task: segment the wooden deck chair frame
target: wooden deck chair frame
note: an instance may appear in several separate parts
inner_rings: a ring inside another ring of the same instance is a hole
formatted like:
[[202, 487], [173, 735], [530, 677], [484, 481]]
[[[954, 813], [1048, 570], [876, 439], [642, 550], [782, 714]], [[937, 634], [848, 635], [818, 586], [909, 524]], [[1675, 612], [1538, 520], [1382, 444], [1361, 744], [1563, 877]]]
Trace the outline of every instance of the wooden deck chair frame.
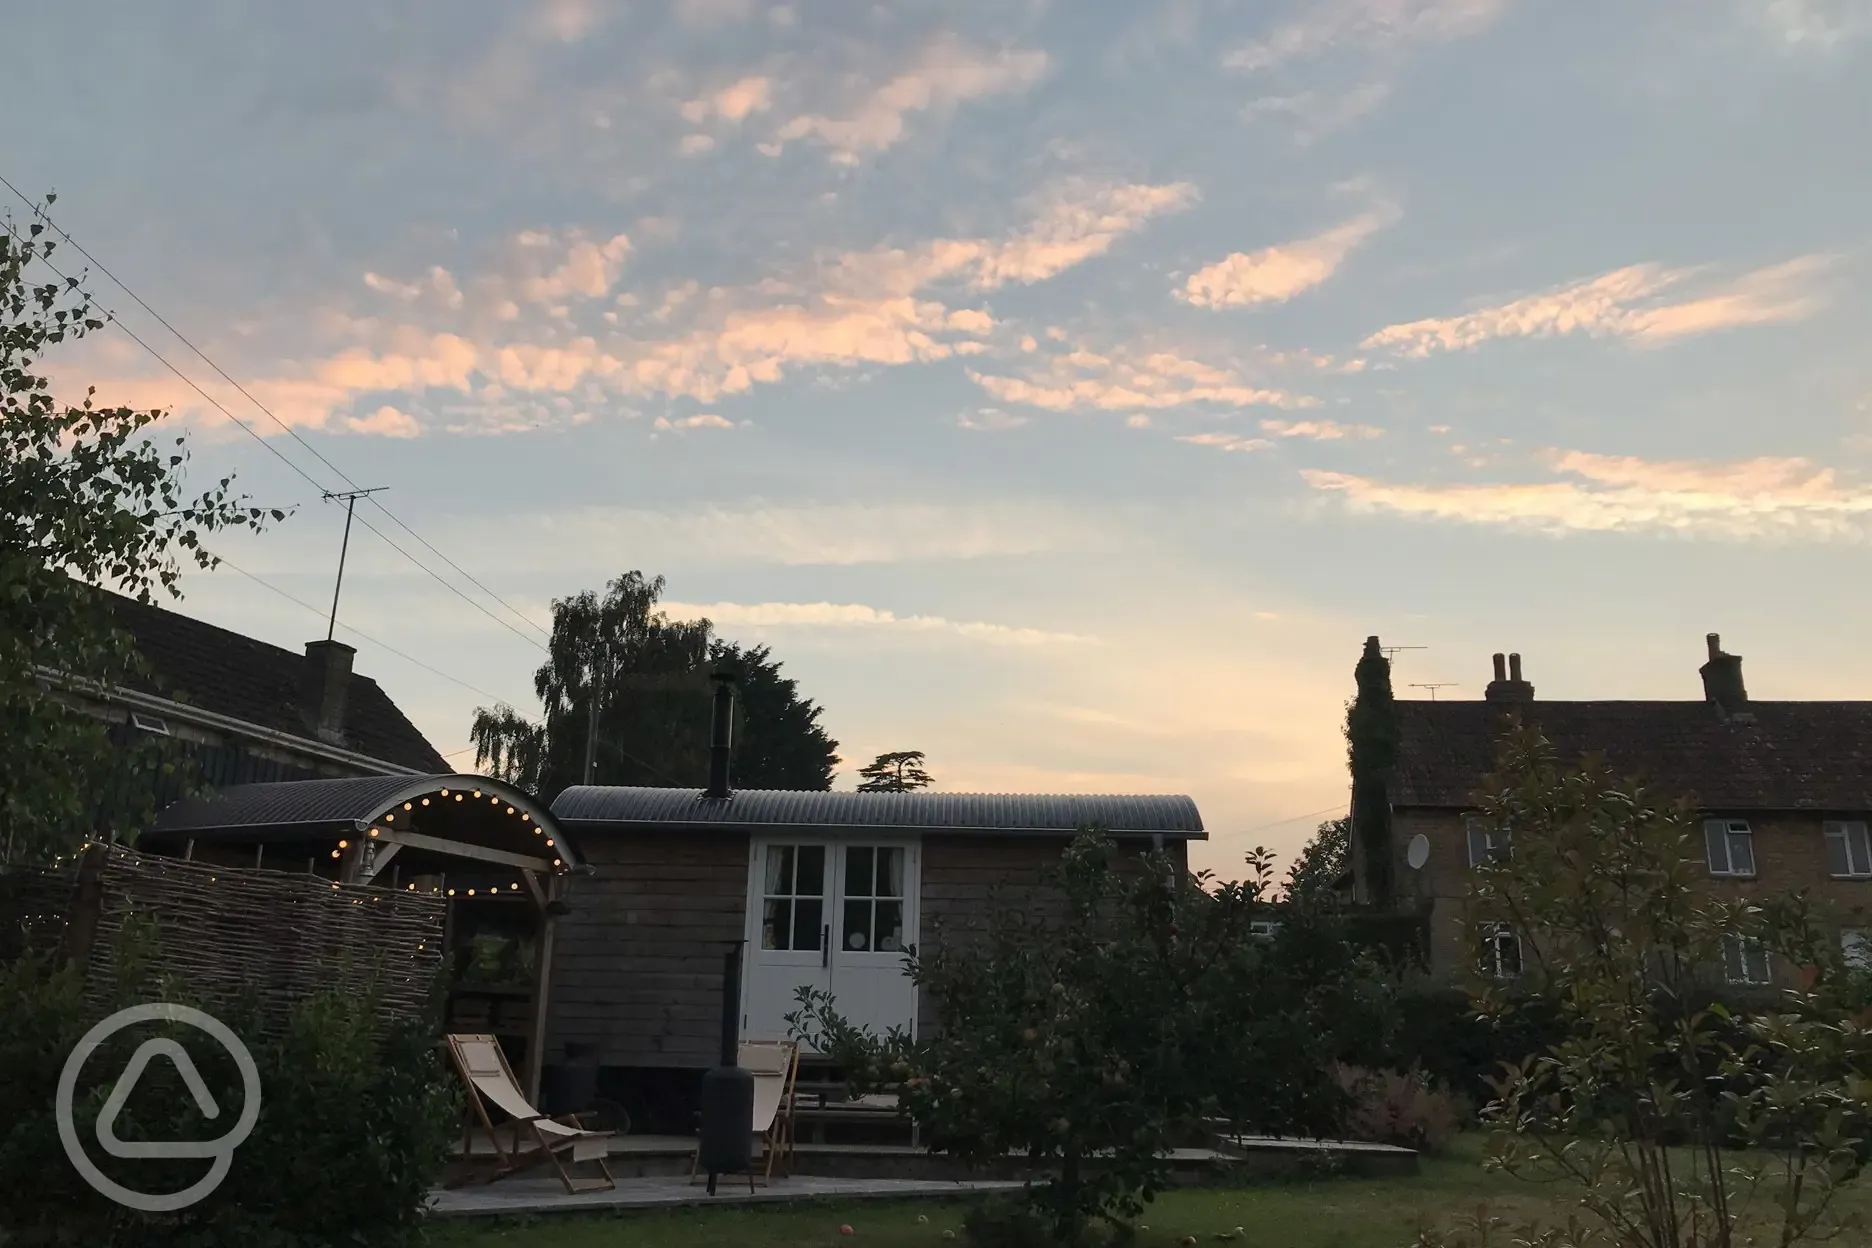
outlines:
[[[749, 1049], [778, 1050], [783, 1056], [780, 1092], [774, 1115], [769, 1124], [757, 1134], [761, 1140], [763, 1157], [759, 1182], [771, 1183], [776, 1165], [781, 1165], [783, 1177], [791, 1174], [794, 1139], [794, 1125], [799, 1065], [799, 1045], [790, 1041], [748, 1041], [742, 1043], [736, 1058], [747, 1067], [746, 1055]], [[699, 1182], [700, 1140], [692, 1158], [691, 1183]], [[749, 1172], [750, 1192], [755, 1188], [757, 1176]]]
[[[472, 1165], [472, 1136], [476, 1123], [485, 1131], [495, 1151], [496, 1163], [485, 1184], [543, 1164], [550, 1164], [568, 1194], [616, 1188], [616, 1182], [605, 1158], [613, 1132], [588, 1130], [577, 1115], [550, 1116], [539, 1113], [525, 1097], [495, 1036], [480, 1034], [452, 1034], [445, 1038], [452, 1060], [469, 1094], [464, 1116], [463, 1162]], [[510, 1116], [511, 1145], [505, 1145], [488, 1112], [489, 1100]], [[566, 1167], [568, 1162], [594, 1161], [603, 1178], [576, 1179]], [[466, 1050], [469, 1045], [487, 1045], [494, 1060], [477, 1069]]]

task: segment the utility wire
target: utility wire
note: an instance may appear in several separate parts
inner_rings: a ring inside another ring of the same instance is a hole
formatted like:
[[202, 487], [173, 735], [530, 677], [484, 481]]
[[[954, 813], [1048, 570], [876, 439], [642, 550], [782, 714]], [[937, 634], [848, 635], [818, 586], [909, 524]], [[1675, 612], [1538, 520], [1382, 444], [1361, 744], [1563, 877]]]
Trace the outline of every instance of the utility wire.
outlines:
[[[322, 493], [328, 492], [328, 487], [286, 456], [266, 438], [230, 411], [227, 407], [179, 369], [160, 352], [106, 309], [108, 319], [225, 417], [239, 427], [288, 468]], [[367, 521], [359, 521], [394, 550], [475, 609], [537, 649], [545, 651], [546, 647], [520, 631], [441, 576]], [[63, 281], [70, 283], [75, 281], [41, 254], [37, 259]], [[18, 230], [9, 223], [9, 232], [19, 239]]]
[[1344, 803], [1339, 803], [1334, 806], [1308, 813], [1254, 826], [1244, 830], [1237, 835], [1243, 835], [1272, 828], [1329, 813], [1343, 808]]
[[[147, 302], [52, 219], [42, 206], [36, 204], [1, 174], [0, 182], [20, 200], [61, 239], [75, 250], [112, 282], [224, 380], [270, 419], [277, 426], [353, 489], [359, 488], [354, 480], [291, 427], [282, 420], [235, 378], [230, 375], [209, 357], [189, 338], [152, 307]], [[550, 631], [538, 624], [501, 597], [424, 538], [373, 496], [366, 500], [378, 508], [386, 517], [420, 543], [457, 573], [518, 619], [544, 636], [550, 637]], [[371, 528], [377, 535], [413, 562], [417, 561], [392, 543], [378, 530]], [[133, 333], [131, 336], [148, 350], [153, 350]], [[216, 401], [215, 406], [232, 419], [232, 415]], [[165, 364], [180, 377], [181, 373], [164, 359]], [[206, 398], [210, 398], [199, 387], [188, 383]], [[435, 572], [420, 564], [435, 577]], [[312, 480], [309, 475], [301, 472], [308, 481]], [[280, 456], [283, 462], [291, 463]]]
[[[362, 640], [433, 674], [497, 703], [506, 703], [507, 699], [454, 676], [366, 634], [344, 621], [338, 621], [348, 631]], [[263, 588], [321, 618], [325, 618], [325, 611], [308, 603], [211, 551], [204, 551], [219, 563]]]

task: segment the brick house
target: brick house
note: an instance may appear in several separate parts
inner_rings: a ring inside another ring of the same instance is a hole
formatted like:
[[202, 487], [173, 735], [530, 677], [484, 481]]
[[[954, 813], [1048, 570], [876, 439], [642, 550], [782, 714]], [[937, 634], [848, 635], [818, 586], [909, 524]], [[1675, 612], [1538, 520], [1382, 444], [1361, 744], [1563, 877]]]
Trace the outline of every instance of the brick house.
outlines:
[[[1742, 680], [1740, 657], [1722, 652], [1718, 635], [1710, 634], [1700, 701], [1538, 701], [1517, 656], [1494, 655], [1494, 677], [1481, 700], [1397, 701], [1398, 757], [1387, 787], [1396, 906], [1426, 918], [1431, 973], [1455, 978], [1471, 971], [1475, 954], [1461, 922], [1469, 868], [1495, 851], [1485, 832], [1468, 819], [1478, 781], [1492, 769], [1496, 737], [1512, 711], [1547, 737], [1564, 765], [1596, 752], [1621, 774], [1639, 774], [1659, 797], [1690, 797], [1703, 817], [1703, 860], [1712, 894], [1732, 897], [1805, 888], [1840, 916], [1842, 950], [1863, 963], [1872, 926], [1872, 702], [1751, 701]], [[1723, 977], [1736, 986], [1780, 982], [1787, 971], [1739, 941], [1726, 957]], [[1480, 950], [1486, 969], [1511, 973], [1520, 957], [1515, 939], [1506, 933]], [[1356, 878], [1357, 895], [1368, 896], [1363, 879]]]

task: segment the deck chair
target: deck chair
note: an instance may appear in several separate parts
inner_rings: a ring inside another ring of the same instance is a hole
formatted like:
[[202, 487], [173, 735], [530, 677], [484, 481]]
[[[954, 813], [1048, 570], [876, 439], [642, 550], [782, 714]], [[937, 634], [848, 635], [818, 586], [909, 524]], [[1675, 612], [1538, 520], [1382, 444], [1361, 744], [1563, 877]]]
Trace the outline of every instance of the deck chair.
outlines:
[[[754, 1076], [754, 1102], [750, 1130], [762, 1141], [762, 1182], [771, 1182], [777, 1161], [790, 1165], [793, 1139], [794, 1107], [798, 1069], [798, 1045], [789, 1041], [749, 1041], [739, 1044], [737, 1063]], [[691, 1183], [699, 1178], [700, 1146], [699, 1142], [692, 1164]], [[750, 1173], [750, 1189], [756, 1178]]]
[[[469, 1089], [469, 1105], [464, 1118], [463, 1159], [469, 1158], [473, 1129], [477, 1121], [492, 1142], [497, 1159], [495, 1169], [484, 1181], [488, 1183], [536, 1165], [551, 1164], [568, 1194], [613, 1188], [617, 1185], [606, 1160], [612, 1132], [586, 1130], [573, 1115], [555, 1118], [540, 1114], [531, 1104], [515, 1079], [495, 1036], [481, 1034], [448, 1035], [447, 1043], [455, 1065]], [[490, 1103], [512, 1119], [509, 1141], [505, 1146], [487, 1111]], [[595, 1162], [603, 1178], [575, 1179], [567, 1170], [567, 1163]]]

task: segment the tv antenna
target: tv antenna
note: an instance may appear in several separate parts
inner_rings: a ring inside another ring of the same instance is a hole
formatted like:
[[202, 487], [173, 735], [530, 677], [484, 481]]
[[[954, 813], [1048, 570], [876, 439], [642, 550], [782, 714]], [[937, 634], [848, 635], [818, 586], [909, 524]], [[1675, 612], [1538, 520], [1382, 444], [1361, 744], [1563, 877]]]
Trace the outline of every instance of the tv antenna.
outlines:
[[1406, 650], [1423, 650], [1429, 647], [1421, 645], [1412, 646], [1389, 646], [1381, 647], [1381, 651], [1389, 661], [1393, 659], [1398, 652]]
[[335, 629], [335, 619], [342, 583], [342, 578], [348, 550], [348, 540], [356, 500], [386, 490], [390, 487], [371, 487], [338, 492], [324, 491], [323, 498], [327, 501], [346, 501], [346, 520], [331, 612], [328, 622], [327, 642], [332, 640]]
[[1424, 688], [1430, 691], [1430, 699], [1436, 702], [1436, 690], [1445, 687], [1457, 687], [1458, 682], [1428, 682], [1426, 683], [1412, 683], [1410, 687]]

